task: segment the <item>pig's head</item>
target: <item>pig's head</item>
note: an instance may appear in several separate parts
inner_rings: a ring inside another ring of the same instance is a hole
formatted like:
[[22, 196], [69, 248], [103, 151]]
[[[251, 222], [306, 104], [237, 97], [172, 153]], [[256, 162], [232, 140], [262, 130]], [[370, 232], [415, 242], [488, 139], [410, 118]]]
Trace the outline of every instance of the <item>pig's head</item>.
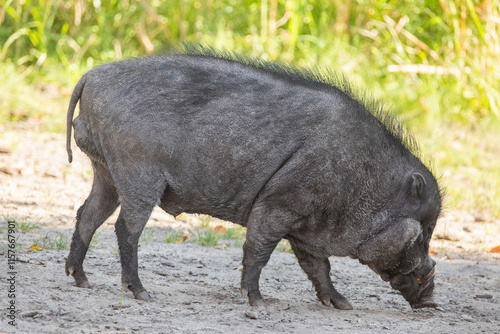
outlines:
[[403, 296], [410, 304], [412, 308], [437, 307], [432, 298], [434, 285], [435, 263], [428, 254], [431, 236], [441, 209], [441, 195], [435, 179], [430, 173], [426, 173], [427, 178], [420, 173], [414, 172], [409, 175], [395, 198], [387, 204], [387, 208], [381, 211], [377, 216], [379, 228], [370, 235], [358, 248], [358, 258], [361, 262], [366, 264], [377, 273], [395, 289], [400, 291]]

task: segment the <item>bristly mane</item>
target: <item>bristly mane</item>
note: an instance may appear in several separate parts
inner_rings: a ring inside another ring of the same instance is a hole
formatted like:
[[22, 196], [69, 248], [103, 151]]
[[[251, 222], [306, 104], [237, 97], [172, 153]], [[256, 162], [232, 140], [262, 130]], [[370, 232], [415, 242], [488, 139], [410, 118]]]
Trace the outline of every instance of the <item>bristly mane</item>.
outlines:
[[[330, 89], [333, 87], [339, 90], [360, 104], [374, 116], [386, 131], [396, 139], [417, 158], [421, 160], [421, 152], [417, 142], [404, 125], [393, 115], [387, 111], [387, 109], [380, 100], [375, 99], [368, 95], [365, 90], [355, 86], [349, 81], [344, 73], [340, 71], [332, 71], [327, 69], [309, 68], [299, 68], [293, 65], [287, 65], [276, 62], [270, 62], [242, 55], [225, 50], [216, 49], [212, 47], [198, 44], [193, 44], [185, 43], [179, 48], [168, 53], [193, 55], [196, 56], [217, 58], [235, 62], [273, 73], [279, 76], [283, 76], [293, 81], [308, 86], [314, 85], [319, 89]], [[428, 161], [422, 161], [430, 169]]]

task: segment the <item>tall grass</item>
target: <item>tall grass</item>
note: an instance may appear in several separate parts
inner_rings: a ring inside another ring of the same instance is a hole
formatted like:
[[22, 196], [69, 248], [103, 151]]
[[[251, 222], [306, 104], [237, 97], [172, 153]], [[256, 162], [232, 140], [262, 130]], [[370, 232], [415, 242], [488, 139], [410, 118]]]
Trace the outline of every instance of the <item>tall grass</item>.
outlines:
[[256, 56], [301, 64], [339, 67], [361, 80], [378, 94], [388, 95], [389, 101], [409, 118], [423, 114], [468, 124], [500, 117], [500, 69], [497, 65], [500, 60], [500, 0], [416, 0], [412, 1], [360, 0], [184, 0], [169, 1], [149, 0], [72, 1], [52, 0], [8, 0], [0, 10], [0, 61], [15, 62], [23, 75], [50, 72], [59, 67], [75, 72], [85, 71], [99, 63], [160, 51], [181, 41], [192, 41], [208, 43]]

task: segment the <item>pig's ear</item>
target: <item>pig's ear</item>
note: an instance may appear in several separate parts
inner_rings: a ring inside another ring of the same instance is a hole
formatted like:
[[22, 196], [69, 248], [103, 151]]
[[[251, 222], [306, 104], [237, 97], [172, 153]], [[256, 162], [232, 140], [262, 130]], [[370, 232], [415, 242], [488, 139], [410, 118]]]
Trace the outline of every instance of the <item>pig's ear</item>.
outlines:
[[422, 198], [422, 196], [425, 190], [426, 184], [426, 182], [424, 178], [420, 173], [414, 172], [411, 177], [411, 193], [414, 198]]
[[365, 242], [358, 247], [358, 258], [366, 263], [377, 261], [387, 262], [398, 253], [404, 249], [410, 246], [415, 242], [422, 230], [419, 222], [411, 218], [406, 218], [399, 222], [389, 225], [386, 229], [375, 235], [370, 239]]

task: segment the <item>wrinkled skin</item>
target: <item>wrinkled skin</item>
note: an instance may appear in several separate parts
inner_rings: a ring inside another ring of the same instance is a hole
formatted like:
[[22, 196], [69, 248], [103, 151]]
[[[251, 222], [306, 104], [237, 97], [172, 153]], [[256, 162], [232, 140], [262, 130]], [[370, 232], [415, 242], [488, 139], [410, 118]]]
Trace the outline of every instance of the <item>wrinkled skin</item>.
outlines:
[[417, 277], [414, 273], [409, 275], [398, 275], [390, 280], [391, 286], [395, 289], [400, 291], [405, 299], [409, 302], [412, 308], [437, 307], [437, 304], [433, 301], [432, 297], [434, 285], [434, 278], [435, 268], [434, 266], [431, 271], [425, 275]]
[[[242, 58], [224, 59], [203, 48], [187, 54], [164, 55], [99, 66], [85, 75], [75, 87], [68, 111], [68, 155], [71, 162], [71, 131], [74, 127], [76, 144], [91, 158], [94, 174], [94, 182], [88, 198], [78, 211], [76, 225], [66, 266], [66, 274], [74, 277], [77, 287], [91, 287], [83, 269], [83, 262], [94, 232], [120, 205], [120, 212], [115, 228], [119, 246], [123, 286], [141, 300], [149, 300], [150, 296], [139, 279], [137, 250], [139, 237], [155, 205], [175, 216], [183, 212], [207, 214], [248, 227], [244, 245], [241, 291], [254, 306], [265, 305], [259, 289], [259, 277], [271, 254], [281, 239], [288, 239], [301, 267], [313, 283], [320, 301], [325, 305], [347, 310], [353, 307], [332, 285], [328, 256], [350, 256], [368, 265], [407, 299], [412, 307], [434, 307], [432, 300], [434, 262], [428, 256], [429, 241], [441, 207], [441, 196], [435, 177], [408, 149], [411, 145], [395, 122], [379, 120], [368, 109], [369, 101], [364, 103], [354, 99], [347, 83], [340, 77], [338, 84], [344, 91], [320, 80], [316, 76], [287, 67], [262, 63], [249, 64]], [[80, 100], [80, 114], [73, 120], [73, 113]]]
[[[410, 188], [407, 194], [407, 200], [401, 212], [411, 212], [414, 218], [406, 218], [400, 226], [404, 231], [389, 230], [386, 235], [381, 234], [377, 237], [381, 239], [393, 240], [397, 237], [405, 246], [390, 240], [390, 247], [385, 243], [383, 252], [387, 252], [387, 247], [402, 248], [402, 251], [389, 260], [386, 255], [376, 260], [372, 260], [367, 264], [386, 281], [389, 281], [393, 288], [400, 291], [403, 296], [410, 304], [412, 308], [437, 307], [432, 298], [434, 286], [435, 262], [428, 254], [430, 238], [440, 211], [441, 200], [438, 194], [429, 189], [423, 176], [419, 174], [413, 174]], [[396, 251], [392, 250], [388, 254], [396, 254]], [[374, 252], [373, 248], [369, 251]], [[363, 259], [359, 260], [364, 263]]]

